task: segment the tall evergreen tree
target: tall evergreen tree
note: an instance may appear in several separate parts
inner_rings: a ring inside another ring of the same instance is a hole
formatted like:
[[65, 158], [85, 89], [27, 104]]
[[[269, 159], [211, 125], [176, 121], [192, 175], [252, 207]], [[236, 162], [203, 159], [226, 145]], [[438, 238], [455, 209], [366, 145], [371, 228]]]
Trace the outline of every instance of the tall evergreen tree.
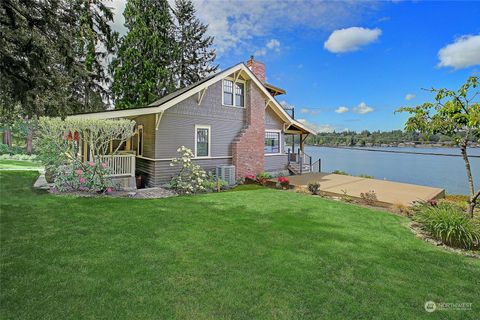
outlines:
[[47, 0], [41, 1], [3, 0], [0, 5], [0, 69], [2, 81], [0, 88], [0, 101], [11, 101], [12, 103], [2, 103], [2, 114], [6, 114], [9, 108], [12, 113], [14, 106], [19, 106], [19, 116], [30, 119], [40, 115], [61, 116], [74, 112], [96, 110], [103, 100], [95, 96], [96, 106], [92, 107], [91, 98], [86, 99], [85, 88], [92, 92], [101, 92], [105, 90], [101, 85], [107, 78], [105, 72], [107, 64], [100, 64], [105, 55], [101, 48], [111, 48], [114, 36], [107, 23], [113, 19], [112, 11], [103, 5], [101, 0]]
[[218, 66], [213, 64], [216, 57], [215, 49], [211, 47], [214, 39], [210, 36], [206, 36], [208, 25], [202, 24], [195, 16], [196, 12], [195, 8], [191, 0], [176, 0], [174, 12], [177, 21], [176, 30], [176, 38], [179, 47], [178, 54], [176, 58], [175, 69], [175, 75], [177, 87], [184, 87], [196, 82], [217, 70]]
[[112, 31], [110, 24], [113, 20], [113, 13], [111, 9], [105, 5], [104, 0], [76, 0], [72, 2], [72, 10], [78, 17], [75, 29], [74, 46], [75, 50], [74, 54], [77, 66], [72, 75], [73, 81], [70, 89], [78, 111], [91, 111], [100, 110], [105, 108], [110, 96], [110, 91], [108, 86], [110, 81], [106, 58], [114, 53], [114, 49], [118, 37], [117, 33]]
[[169, 93], [175, 89], [175, 85], [172, 71], [174, 58], [177, 51], [174, 36], [174, 26], [169, 5], [167, 0], [129, 0], [124, 11], [125, 25], [128, 29], [127, 34], [121, 38], [117, 56], [112, 62], [113, 80], [112, 90], [116, 108], [123, 109], [144, 106]]

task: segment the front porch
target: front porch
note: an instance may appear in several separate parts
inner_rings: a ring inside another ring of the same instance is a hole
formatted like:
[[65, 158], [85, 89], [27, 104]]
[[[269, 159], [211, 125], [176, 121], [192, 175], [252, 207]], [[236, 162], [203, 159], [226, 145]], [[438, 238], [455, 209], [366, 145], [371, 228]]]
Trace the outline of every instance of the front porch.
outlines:
[[[304, 152], [305, 142], [310, 133], [302, 129], [291, 126], [284, 130], [286, 136], [291, 136], [291, 146], [285, 146], [287, 152], [288, 158], [287, 156], [288, 162], [287, 167], [289, 171], [295, 175], [301, 175], [306, 173], [315, 172], [320, 172], [321, 166], [321, 160], [319, 159], [315, 160], [309, 155]], [[299, 138], [296, 145], [296, 138]]]

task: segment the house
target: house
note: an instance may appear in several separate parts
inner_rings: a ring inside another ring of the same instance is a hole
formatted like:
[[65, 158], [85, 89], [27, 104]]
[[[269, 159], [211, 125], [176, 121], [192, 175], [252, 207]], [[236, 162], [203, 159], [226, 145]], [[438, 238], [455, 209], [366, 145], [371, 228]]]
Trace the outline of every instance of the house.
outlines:
[[[73, 115], [69, 118], [96, 118], [100, 119], [119, 118], [133, 119], [137, 124], [134, 137], [125, 143], [122, 154], [106, 156], [109, 160], [110, 165], [118, 171], [117, 175], [141, 175], [148, 186], [157, 186], [168, 182], [177, 172], [178, 168], [170, 166], [171, 160], [179, 155], [176, 150], [180, 146], [185, 146], [194, 151], [195, 157], [194, 161], [206, 170], [213, 169], [220, 165], [235, 165], [237, 178], [264, 171], [275, 172], [289, 169], [295, 173], [307, 170], [309, 161], [303, 151], [305, 137], [316, 132], [293, 118], [276, 100], [275, 96], [285, 94], [284, 90], [266, 83], [265, 65], [252, 57], [245, 64], [241, 63], [206, 78], [192, 85], [172, 93], [145, 107], [122, 110], [115, 110]], [[286, 135], [296, 135], [299, 142], [296, 150], [295, 143], [289, 147], [284, 146]], [[88, 160], [88, 147], [85, 142], [83, 150], [83, 159]]]

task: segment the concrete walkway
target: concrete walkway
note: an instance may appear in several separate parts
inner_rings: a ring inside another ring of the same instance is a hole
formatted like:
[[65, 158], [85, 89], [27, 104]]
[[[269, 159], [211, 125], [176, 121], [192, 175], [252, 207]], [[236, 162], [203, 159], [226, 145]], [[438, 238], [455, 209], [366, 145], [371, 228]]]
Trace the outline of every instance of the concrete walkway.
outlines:
[[342, 196], [346, 193], [349, 197], [360, 198], [360, 194], [373, 190], [375, 193], [379, 202], [384, 205], [400, 204], [409, 206], [415, 201], [427, 201], [431, 199], [443, 198], [445, 194], [444, 189], [381, 180], [342, 175], [326, 173], [308, 173], [308, 174], [289, 176], [290, 184], [300, 188], [307, 188], [308, 182], [319, 182], [321, 191], [328, 195], [335, 196]]

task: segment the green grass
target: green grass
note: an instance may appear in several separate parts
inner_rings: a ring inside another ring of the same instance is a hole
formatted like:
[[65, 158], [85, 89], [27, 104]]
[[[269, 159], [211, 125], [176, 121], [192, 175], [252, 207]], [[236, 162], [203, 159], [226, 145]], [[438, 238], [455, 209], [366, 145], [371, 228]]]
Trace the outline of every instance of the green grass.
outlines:
[[[406, 227], [407, 219], [387, 213], [291, 192], [245, 187], [250, 190], [155, 200], [130, 199], [57, 197], [30, 188], [37, 175], [33, 172], [2, 172], [1, 176], [1, 319], [61, 319], [65, 318], [152, 319], [419, 319], [478, 319], [480, 315], [480, 261], [445, 251], [416, 238]], [[472, 311], [437, 311], [432, 314], [425, 312], [424, 303], [429, 300], [453, 303], [472, 303]]]
[[0, 169], [19, 169], [17, 170], [26, 169], [37, 169], [42, 168], [42, 165], [38, 163], [29, 161], [17, 160], [0, 160]]

